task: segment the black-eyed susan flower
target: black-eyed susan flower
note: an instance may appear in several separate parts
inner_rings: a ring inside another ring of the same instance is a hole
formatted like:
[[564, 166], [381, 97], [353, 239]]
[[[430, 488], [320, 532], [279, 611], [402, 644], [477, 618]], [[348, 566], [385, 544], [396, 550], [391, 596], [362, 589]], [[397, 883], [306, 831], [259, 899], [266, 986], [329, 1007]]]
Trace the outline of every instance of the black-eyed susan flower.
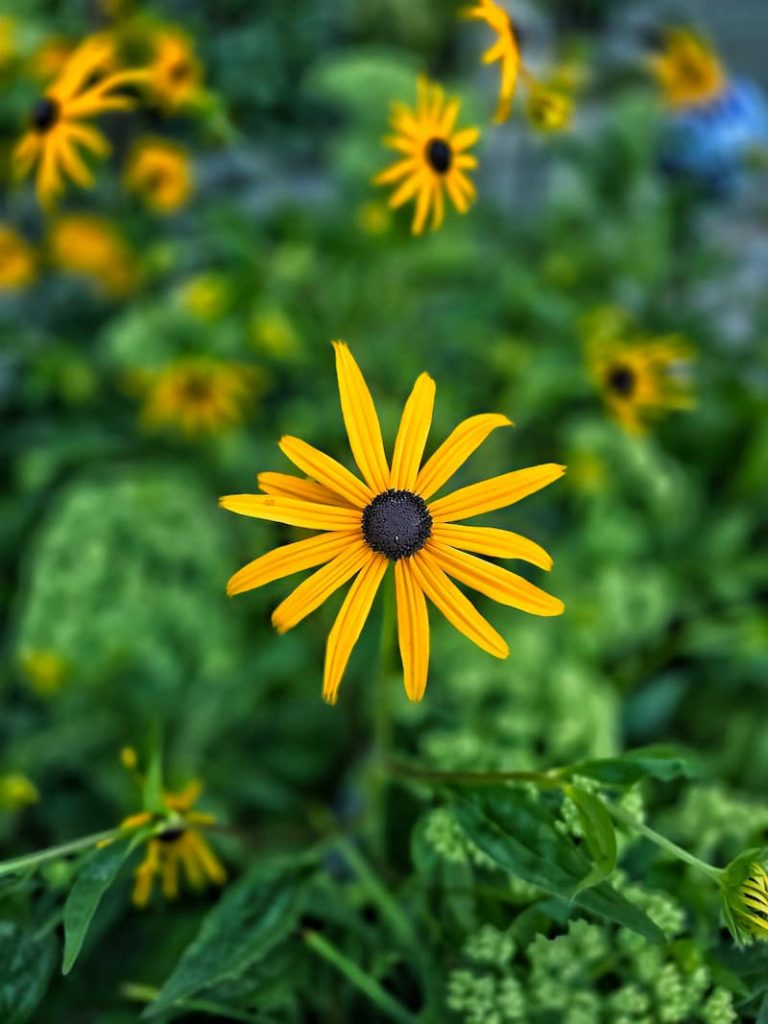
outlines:
[[54, 266], [90, 281], [100, 291], [113, 298], [120, 298], [132, 292], [138, 283], [138, 270], [135, 256], [115, 226], [106, 218], [93, 214], [68, 214], [56, 218], [51, 225], [48, 236], [49, 257]]
[[134, 376], [131, 382], [133, 389], [142, 392], [144, 402], [140, 417], [144, 426], [151, 429], [173, 428], [189, 436], [218, 433], [242, 422], [253, 398], [263, 384], [262, 376], [255, 367], [223, 361], [206, 355], [192, 355], [181, 358], [157, 370], [144, 371]]
[[84, 188], [93, 186], [93, 176], [80, 151], [104, 158], [109, 152], [109, 144], [103, 134], [84, 122], [105, 112], [130, 109], [136, 103], [133, 98], [118, 91], [143, 80], [144, 72], [137, 70], [113, 71], [114, 47], [110, 40], [102, 35], [89, 38], [70, 56], [57, 78], [36, 103], [30, 115], [29, 128], [15, 148], [12, 159], [15, 173], [22, 179], [36, 166], [36, 189], [41, 206], [49, 206], [61, 192], [67, 178]]
[[176, 212], [188, 201], [192, 188], [192, 177], [190, 160], [183, 147], [167, 140], [147, 138], [137, 142], [129, 158], [124, 177], [126, 189], [140, 195], [149, 209], [159, 214], [167, 215]]
[[373, 179], [377, 185], [398, 184], [388, 203], [391, 208], [397, 208], [411, 200], [416, 200], [412, 228], [414, 234], [422, 233], [431, 210], [433, 230], [439, 228], [444, 218], [444, 197], [446, 193], [459, 213], [466, 213], [477, 192], [465, 172], [477, 166], [477, 159], [467, 151], [479, 138], [479, 129], [472, 127], [456, 130], [456, 121], [461, 107], [458, 99], [445, 100], [442, 88], [423, 77], [419, 77], [417, 107], [413, 109], [403, 104], [394, 104], [391, 119], [393, 134], [384, 139], [385, 144], [401, 153], [403, 157]]
[[683, 109], [694, 106], [707, 104], [719, 97], [727, 87], [727, 76], [718, 56], [705, 40], [689, 29], [676, 26], [665, 31], [662, 51], [649, 59], [650, 68], [655, 77], [667, 105], [673, 109]]
[[37, 258], [34, 250], [24, 238], [13, 228], [9, 224], [0, 224], [0, 293], [4, 291], [15, 291], [23, 289], [34, 281], [37, 271]]
[[145, 858], [136, 870], [132, 901], [139, 907], [146, 906], [151, 896], [155, 879], [159, 878], [164, 897], [170, 901], [178, 897], [182, 869], [191, 888], [202, 889], [209, 884], [222, 885], [227, 879], [226, 870], [204, 837], [202, 830], [215, 824], [215, 816], [193, 810], [202, 792], [202, 784], [195, 779], [179, 792], [164, 792], [163, 797], [164, 808], [162, 812], [144, 811], [124, 819], [120, 828], [130, 831], [152, 825], [156, 827], [148, 840]]
[[203, 75], [202, 66], [196, 54], [192, 40], [185, 32], [174, 26], [162, 26], [153, 31], [150, 41], [151, 51], [149, 62], [149, 87], [154, 100], [164, 111], [174, 111], [194, 102], [200, 95]]
[[458, 631], [498, 659], [508, 657], [508, 644], [458, 588], [451, 578], [501, 603], [537, 615], [550, 616], [562, 613], [563, 603], [521, 577], [475, 555], [522, 559], [548, 571], [552, 558], [536, 543], [508, 530], [462, 525], [467, 519], [505, 507], [548, 485], [562, 475], [565, 467], [551, 463], [519, 470], [434, 497], [494, 429], [511, 424], [507, 416], [496, 414], [475, 415], [463, 421], [422, 465], [436, 395], [434, 382], [425, 372], [418, 378], [402, 414], [391, 461], [387, 460], [376, 410], [361, 372], [345, 343], [335, 342], [336, 365], [343, 418], [359, 476], [297, 437], [282, 437], [279, 448], [304, 476], [268, 472], [258, 475], [261, 494], [230, 495], [219, 500], [225, 509], [244, 515], [322, 532], [269, 552], [245, 566], [228, 581], [228, 594], [235, 595], [307, 569], [321, 567], [300, 584], [273, 612], [272, 623], [281, 634], [298, 624], [343, 585], [352, 581], [327, 641], [322, 696], [332, 704], [336, 699], [341, 679], [389, 564], [393, 562], [399, 639], [406, 693], [411, 700], [421, 700], [426, 687], [430, 644], [427, 597]]

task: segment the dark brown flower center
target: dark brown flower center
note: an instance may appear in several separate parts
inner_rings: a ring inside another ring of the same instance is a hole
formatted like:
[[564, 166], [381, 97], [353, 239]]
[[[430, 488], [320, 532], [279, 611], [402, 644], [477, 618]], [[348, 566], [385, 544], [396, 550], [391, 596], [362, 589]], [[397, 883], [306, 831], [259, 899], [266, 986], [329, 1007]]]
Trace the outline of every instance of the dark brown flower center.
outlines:
[[179, 59], [168, 67], [168, 76], [171, 81], [177, 84], [181, 84], [189, 78], [191, 74], [191, 66], [185, 59]]
[[57, 101], [49, 97], [43, 97], [35, 103], [30, 116], [30, 120], [34, 130], [42, 134], [50, 130], [58, 120], [60, 112], [60, 108]]
[[425, 152], [426, 158], [432, 169], [438, 173], [443, 174], [447, 172], [451, 167], [453, 156], [452, 150], [450, 144], [445, 140], [437, 138], [433, 138], [427, 143]]
[[182, 837], [187, 829], [183, 826], [182, 827], [171, 825], [156, 835], [156, 839], [163, 843], [171, 843], [175, 842]]
[[432, 519], [425, 501], [413, 492], [400, 489], [390, 489], [377, 495], [364, 510], [362, 518], [362, 530], [364, 539], [371, 549], [384, 555], [392, 561], [411, 556], [422, 549], [432, 532]]
[[631, 397], [635, 389], [636, 383], [636, 376], [634, 370], [630, 367], [622, 364], [618, 364], [610, 369], [606, 378], [606, 382], [608, 389], [617, 395], [623, 398], [627, 398]]

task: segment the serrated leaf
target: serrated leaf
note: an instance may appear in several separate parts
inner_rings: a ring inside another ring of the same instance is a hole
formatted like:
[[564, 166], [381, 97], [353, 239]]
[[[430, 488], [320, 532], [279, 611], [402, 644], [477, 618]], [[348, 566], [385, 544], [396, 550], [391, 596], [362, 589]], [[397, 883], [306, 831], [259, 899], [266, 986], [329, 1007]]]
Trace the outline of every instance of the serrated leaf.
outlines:
[[37, 941], [30, 933], [14, 922], [0, 920], [0, 1020], [5, 1024], [24, 1024], [28, 1021], [46, 992], [54, 967], [57, 954], [57, 943], [51, 934]]
[[569, 774], [585, 776], [594, 779], [607, 785], [631, 786], [645, 778], [652, 778], [662, 781], [670, 781], [681, 777], [694, 778], [700, 774], [699, 766], [691, 756], [673, 746], [658, 745], [634, 749], [619, 757], [592, 760], [579, 763], [570, 767]]
[[544, 890], [600, 916], [633, 930], [654, 942], [664, 942], [664, 935], [645, 913], [604, 881], [584, 891], [578, 892], [579, 883], [589, 874], [590, 864], [584, 853], [559, 833], [553, 816], [540, 799], [519, 788], [507, 787], [485, 787], [475, 790], [464, 788], [455, 791], [455, 807], [458, 821], [471, 839], [501, 867]]
[[64, 909], [65, 946], [61, 973], [68, 974], [78, 957], [90, 924], [103, 896], [116, 879], [134, 844], [131, 837], [117, 840], [102, 848], [95, 850], [84, 863], [68, 895]]
[[207, 915], [195, 940], [189, 945], [155, 1000], [142, 1015], [147, 1018], [156, 1017], [177, 1002], [228, 978], [236, 978], [247, 968], [260, 960], [296, 926], [304, 883], [307, 872], [306, 863], [257, 868], [226, 890], [221, 900]]
[[567, 794], [576, 806], [586, 845], [592, 858], [592, 866], [589, 872], [577, 885], [575, 895], [598, 884], [610, 876], [616, 867], [617, 855], [617, 843], [614, 825], [609, 813], [602, 800], [596, 795], [574, 786], [569, 786], [566, 790]]

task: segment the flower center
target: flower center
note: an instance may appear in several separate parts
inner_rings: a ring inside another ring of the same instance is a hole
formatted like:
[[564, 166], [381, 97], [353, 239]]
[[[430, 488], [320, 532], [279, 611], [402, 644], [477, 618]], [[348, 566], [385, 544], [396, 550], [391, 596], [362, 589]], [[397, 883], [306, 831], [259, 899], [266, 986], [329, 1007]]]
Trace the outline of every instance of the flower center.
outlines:
[[154, 837], [162, 843], [171, 843], [175, 842], [183, 836], [187, 828], [172, 825], [162, 831]]
[[425, 152], [426, 158], [432, 169], [438, 173], [443, 174], [449, 170], [452, 162], [453, 156], [452, 150], [450, 145], [447, 141], [437, 138], [433, 138], [427, 143]]
[[181, 389], [184, 398], [192, 402], [201, 402], [210, 398], [212, 391], [212, 384], [209, 376], [202, 373], [195, 373], [193, 372], [188, 374], [182, 382]]
[[608, 374], [606, 379], [608, 388], [613, 392], [621, 397], [627, 398], [632, 396], [635, 389], [636, 379], [634, 371], [629, 367], [619, 364], [611, 369]]
[[58, 102], [48, 97], [44, 97], [36, 102], [32, 110], [30, 119], [33, 127], [36, 131], [42, 134], [50, 130], [57, 121], [59, 117], [60, 110]]
[[419, 496], [408, 490], [390, 489], [377, 495], [364, 510], [362, 518], [363, 537], [370, 548], [393, 561], [412, 556], [422, 548], [431, 535], [432, 520], [425, 501]]

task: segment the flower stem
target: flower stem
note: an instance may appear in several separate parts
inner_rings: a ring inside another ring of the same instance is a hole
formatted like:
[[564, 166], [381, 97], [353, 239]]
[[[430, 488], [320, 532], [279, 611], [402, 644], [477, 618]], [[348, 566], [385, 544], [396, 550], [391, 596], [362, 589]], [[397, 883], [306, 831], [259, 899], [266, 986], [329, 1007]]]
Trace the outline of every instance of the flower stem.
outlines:
[[609, 801], [604, 801], [607, 809], [617, 822], [637, 831], [650, 841], [677, 859], [701, 871], [719, 883], [723, 871], [707, 863], [635, 818], [623, 808]]
[[117, 827], [106, 831], [92, 834], [30, 854], [9, 860], [0, 863], [0, 877], [10, 874], [21, 873], [30, 869], [34, 869], [43, 863], [73, 854], [97, 845], [98, 843], [112, 840], [121, 834], [121, 829]]
[[418, 768], [391, 759], [387, 765], [387, 770], [390, 775], [400, 778], [451, 785], [496, 785], [507, 782], [530, 782], [542, 788], [559, 788], [563, 781], [552, 772], [516, 771], [496, 771], [482, 772], [460, 771], [442, 771]]
[[395, 631], [395, 599], [393, 574], [387, 573], [382, 589], [382, 612], [381, 631], [374, 697], [373, 730], [373, 756], [371, 794], [371, 813], [374, 847], [379, 855], [383, 858], [386, 847], [386, 790], [388, 779], [387, 767], [390, 757], [393, 735], [391, 682], [389, 674]]

